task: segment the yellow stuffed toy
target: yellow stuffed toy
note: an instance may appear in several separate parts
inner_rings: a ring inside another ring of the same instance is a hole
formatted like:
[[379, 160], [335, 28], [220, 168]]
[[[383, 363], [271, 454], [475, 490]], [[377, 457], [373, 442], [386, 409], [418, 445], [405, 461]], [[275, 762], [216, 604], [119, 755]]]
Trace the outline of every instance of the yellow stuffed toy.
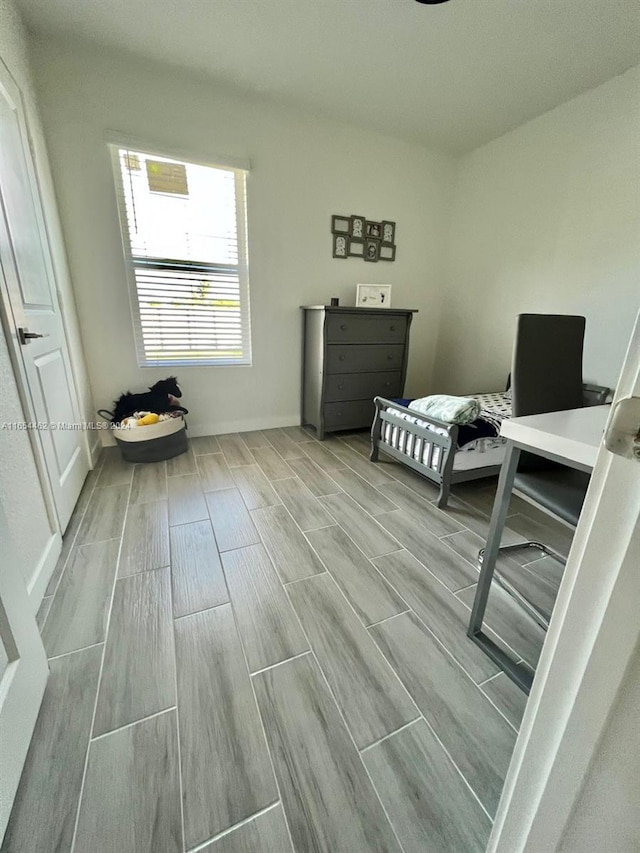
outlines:
[[137, 420], [137, 425], [142, 426], [154, 424], [158, 423], [160, 419], [158, 414], [154, 413], [148, 413], [144, 415], [144, 416]]

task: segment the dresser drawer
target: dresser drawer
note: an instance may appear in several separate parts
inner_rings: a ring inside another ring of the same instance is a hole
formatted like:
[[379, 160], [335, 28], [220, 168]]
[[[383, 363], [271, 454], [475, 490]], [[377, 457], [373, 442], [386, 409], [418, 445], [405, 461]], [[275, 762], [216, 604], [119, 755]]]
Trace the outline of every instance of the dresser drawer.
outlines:
[[360, 316], [352, 314], [329, 314], [326, 319], [326, 338], [328, 342], [371, 343], [404, 343], [407, 327], [407, 317], [400, 315], [392, 315], [388, 317], [366, 315]]
[[402, 393], [401, 371], [389, 372], [360, 373], [348, 374], [332, 374], [326, 377], [324, 396], [325, 402], [352, 400], [371, 399], [376, 396], [391, 397], [400, 397]]
[[374, 371], [385, 370], [401, 370], [403, 361], [404, 345], [344, 345], [334, 344], [327, 346], [326, 359], [326, 372], [330, 374]]
[[375, 407], [372, 400], [359, 400], [340, 402], [326, 403], [323, 408], [324, 418], [324, 425], [326, 430], [341, 429], [353, 429], [372, 425]]

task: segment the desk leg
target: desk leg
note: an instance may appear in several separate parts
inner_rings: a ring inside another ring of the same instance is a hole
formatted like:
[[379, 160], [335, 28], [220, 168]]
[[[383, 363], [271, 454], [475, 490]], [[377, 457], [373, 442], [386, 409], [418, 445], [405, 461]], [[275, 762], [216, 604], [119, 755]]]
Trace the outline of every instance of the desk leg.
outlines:
[[511, 678], [528, 694], [532, 680], [529, 672], [517, 664], [482, 631], [483, 622], [494, 573], [520, 455], [520, 449], [508, 440], [504, 461], [502, 465], [480, 574], [467, 634]]

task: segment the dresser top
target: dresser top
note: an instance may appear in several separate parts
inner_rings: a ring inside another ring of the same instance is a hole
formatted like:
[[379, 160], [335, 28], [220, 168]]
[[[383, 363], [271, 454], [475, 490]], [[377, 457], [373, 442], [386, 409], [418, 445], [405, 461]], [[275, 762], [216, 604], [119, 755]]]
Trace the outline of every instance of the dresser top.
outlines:
[[386, 308], [370, 308], [350, 306], [310, 305], [312, 306], [301, 306], [301, 309], [309, 311], [313, 310], [318, 311], [324, 311], [328, 313], [343, 313], [360, 314], [383, 315], [391, 313], [418, 313], [418, 309]]

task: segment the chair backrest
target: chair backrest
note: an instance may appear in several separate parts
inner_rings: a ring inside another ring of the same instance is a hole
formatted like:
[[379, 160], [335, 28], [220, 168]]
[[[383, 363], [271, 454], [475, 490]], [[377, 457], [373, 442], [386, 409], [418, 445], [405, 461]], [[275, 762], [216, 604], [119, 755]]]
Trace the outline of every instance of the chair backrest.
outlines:
[[583, 316], [562, 315], [522, 314], [518, 316], [512, 367], [512, 409], [514, 417], [578, 408], [583, 407], [582, 368], [583, 346], [586, 320]]

